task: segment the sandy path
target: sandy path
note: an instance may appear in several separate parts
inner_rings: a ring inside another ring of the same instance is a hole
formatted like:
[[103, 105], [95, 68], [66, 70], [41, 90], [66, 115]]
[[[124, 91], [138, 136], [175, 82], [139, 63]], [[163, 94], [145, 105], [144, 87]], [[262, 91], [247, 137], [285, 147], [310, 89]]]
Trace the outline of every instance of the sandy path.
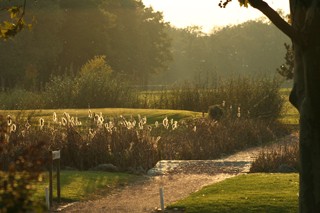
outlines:
[[[75, 203], [67, 208], [63, 209], [63, 212], [90, 212], [123, 213], [142, 213], [146, 212], [150, 213], [160, 206], [159, 186], [163, 186], [165, 203], [166, 205], [183, 198], [207, 185], [218, 182], [237, 175], [248, 172], [252, 161], [258, 155], [262, 148], [258, 147], [242, 151], [235, 154], [219, 160], [193, 161], [161, 161], [161, 164], [158, 163], [155, 168], [161, 175], [153, 176], [147, 176], [144, 180], [114, 191], [114, 192], [100, 199]], [[282, 139], [278, 142], [297, 142], [298, 138], [295, 133]]]

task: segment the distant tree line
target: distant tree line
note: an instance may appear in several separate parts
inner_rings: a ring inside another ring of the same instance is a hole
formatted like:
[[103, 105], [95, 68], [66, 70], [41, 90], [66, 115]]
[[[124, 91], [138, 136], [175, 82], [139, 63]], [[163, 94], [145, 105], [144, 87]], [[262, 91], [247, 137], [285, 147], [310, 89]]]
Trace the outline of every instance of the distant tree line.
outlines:
[[217, 29], [211, 34], [203, 34], [200, 27], [194, 26], [183, 29], [167, 28], [169, 37], [172, 38], [172, 56], [174, 60], [170, 63], [168, 71], [161, 74], [157, 79], [163, 82], [168, 82], [173, 83], [179, 79], [188, 80], [192, 79], [202, 83], [209, 83], [209, 87], [216, 84], [221, 80], [227, 77], [247, 76], [264, 77], [278, 75], [276, 71], [285, 61], [286, 49], [282, 44], [291, 42], [287, 38], [278, 31], [276, 27], [262, 19], [250, 21], [237, 25]]
[[214, 86], [220, 82], [220, 78], [230, 77], [236, 77], [240, 75], [274, 76], [278, 67], [284, 72], [280, 65], [284, 63], [285, 49], [282, 44], [288, 41], [275, 27], [263, 20], [250, 21], [239, 25], [229, 26], [219, 29], [210, 34], [204, 34], [199, 27], [193, 26], [182, 29], [175, 28], [164, 22], [162, 14], [144, 6], [142, 2], [133, 0], [53, 0], [48, 2], [38, 1], [28, 1], [26, 12], [24, 16], [25, 23], [32, 24], [32, 30], [24, 30], [6, 41], [0, 41], [0, 91], [6, 91], [17, 87], [33, 91], [45, 90], [48, 83], [58, 76], [68, 76], [72, 78], [79, 73], [83, 65], [96, 56], [105, 56], [106, 61], [113, 71], [112, 75], [116, 75], [132, 85], [140, 85], [157, 84], [166, 85], [185, 80], [195, 80], [203, 85]]

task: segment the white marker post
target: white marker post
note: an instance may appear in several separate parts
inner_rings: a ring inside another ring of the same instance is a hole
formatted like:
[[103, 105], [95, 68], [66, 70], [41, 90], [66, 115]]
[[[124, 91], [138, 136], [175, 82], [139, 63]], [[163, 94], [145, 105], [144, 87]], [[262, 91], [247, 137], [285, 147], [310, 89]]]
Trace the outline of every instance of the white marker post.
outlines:
[[49, 188], [47, 187], [45, 187], [45, 197], [47, 209], [50, 210], [50, 206], [49, 193]]
[[163, 213], [165, 209], [164, 208], [164, 192], [162, 187], [160, 187], [160, 202], [161, 210]]
[[[161, 211], [163, 212], [165, 211], [164, 202], [164, 195], [163, 184], [162, 175], [164, 174], [159, 174], [161, 175], [160, 180], [160, 190], [159, 188], [160, 196], [160, 203]], [[162, 163], [160, 159], [160, 170], [162, 173]]]

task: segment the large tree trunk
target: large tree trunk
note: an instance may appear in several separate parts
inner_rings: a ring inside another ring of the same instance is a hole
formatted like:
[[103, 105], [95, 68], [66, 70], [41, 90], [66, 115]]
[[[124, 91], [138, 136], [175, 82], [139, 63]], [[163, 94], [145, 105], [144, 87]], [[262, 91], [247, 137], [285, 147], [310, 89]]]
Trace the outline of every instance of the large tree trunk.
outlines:
[[320, 31], [320, 19], [319, 0], [309, 1], [305, 2], [296, 0], [291, 0], [290, 4], [292, 20], [292, 26], [296, 32], [301, 32], [303, 37], [303, 43], [293, 42], [295, 55], [294, 87], [291, 94], [290, 99], [293, 105], [297, 107], [300, 113], [300, 181], [299, 204], [299, 212], [303, 213], [306, 212], [320, 212], [320, 103]]
[[300, 111], [300, 181], [299, 204], [299, 213], [316, 213], [320, 212], [320, 0], [290, 0], [290, 7], [291, 11], [292, 25], [286, 24], [276, 12], [261, 0], [249, 0], [250, 4], [262, 12], [282, 31], [292, 39], [295, 55], [294, 85], [290, 97], [290, 102]]

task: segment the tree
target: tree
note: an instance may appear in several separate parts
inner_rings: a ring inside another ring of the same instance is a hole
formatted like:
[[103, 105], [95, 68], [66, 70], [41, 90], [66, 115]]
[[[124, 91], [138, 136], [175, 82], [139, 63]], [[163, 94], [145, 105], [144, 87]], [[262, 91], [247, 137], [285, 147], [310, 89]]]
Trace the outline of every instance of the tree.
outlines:
[[63, 10], [64, 16], [59, 36], [63, 44], [62, 52], [59, 55], [58, 63], [61, 68], [57, 74], [61, 75], [67, 70], [72, 68], [73, 72], [78, 72], [83, 64], [88, 60], [97, 55], [106, 55], [108, 61], [115, 73], [125, 76], [129, 79], [133, 79], [138, 83], [147, 84], [149, 76], [167, 69], [167, 65], [171, 58], [170, 48], [170, 42], [164, 30], [167, 24], [163, 20], [163, 15], [159, 12], [154, 12], [152, 8], [146, 8], [141, 1], [131, 0], [65, 0], [59, 2], [60, 8]]
[[0, 86], [2, 90], [7, 90], [16, 87], [23, 87], [26, 89], [36, 90], [41, 88], [44, 83], [48, 81], [51, 74], [56, 66], [58, 56], [62, 49], [62, 41], [59, 39], [58, 34], [61, 30], [62, 21], [64, 17], [64, 14], [57, 3], [60, 0], [53, 0], [49, 1], [39, 1], [35, 2], [31, 1], [26, 6], [26, 13], [23, 18], [24, 18], [25, 22], [32, 23], [32, 30], [23, 30], [4, 42], [0, 42], [0, 56], [1, 60], [0, 73]]
[[163, 71], [167, 69], [168, 63], [171, 59], [170, 46], [171, 44], [166, 32], [167, 23], [164, 22], [162, 14], [160, 12], [156, 12], [151, 8], [146, 8], [141, 1], [131, 0], [109, 0], [100, 5], [103, 12], [110, 17], [109, 19], [113, 18], [113, 24], [108, 29], [108, 39], [113, 42], [109, 43], [111, 50], [106, 55], [112, 68], [119, 73], [124, 74], [134, 80], [136, 85], [137, 84], [147, 85], [151, 74], [155, 74]]
[[68, 70], [72, 69], [73, 72], [78, 72], [83, 64], [88, 60], [96, 55], [103, 55], [110, 51], [110, 47], [108, 50], [108, 45], [110, 41], [106, 31], [110, 26], [110, 21], [99, 8], [100, 0], [65, 0], [59, 1], [59, 5], [64, 14], [61, 29], [59, 32], [59, 37], [63, 44], [62, 52], [59, 54], [58, 63], [61, 68], [56, 74], [62, 75]]
[[[300, 171], [299, 208], [299, 212], [303, 213], [308, 212], [320, 212], [320, 0], [289, 0], [291, 17], [291, 25], [284, 20], [281, 16], [266, 3], [262, 0], [239, 0], [240, 5], [248, 6], [248, 4], [259, 10], [264, 14], [284, 33], [292, 40], [294, 55], [294, 84], [289, 99], [292, 104], [297, 108], [300, 114], [300, 162], [301, 166]], [[227, 0], [219, 3], [221, 7], [225, 7], [231, 0]]]

